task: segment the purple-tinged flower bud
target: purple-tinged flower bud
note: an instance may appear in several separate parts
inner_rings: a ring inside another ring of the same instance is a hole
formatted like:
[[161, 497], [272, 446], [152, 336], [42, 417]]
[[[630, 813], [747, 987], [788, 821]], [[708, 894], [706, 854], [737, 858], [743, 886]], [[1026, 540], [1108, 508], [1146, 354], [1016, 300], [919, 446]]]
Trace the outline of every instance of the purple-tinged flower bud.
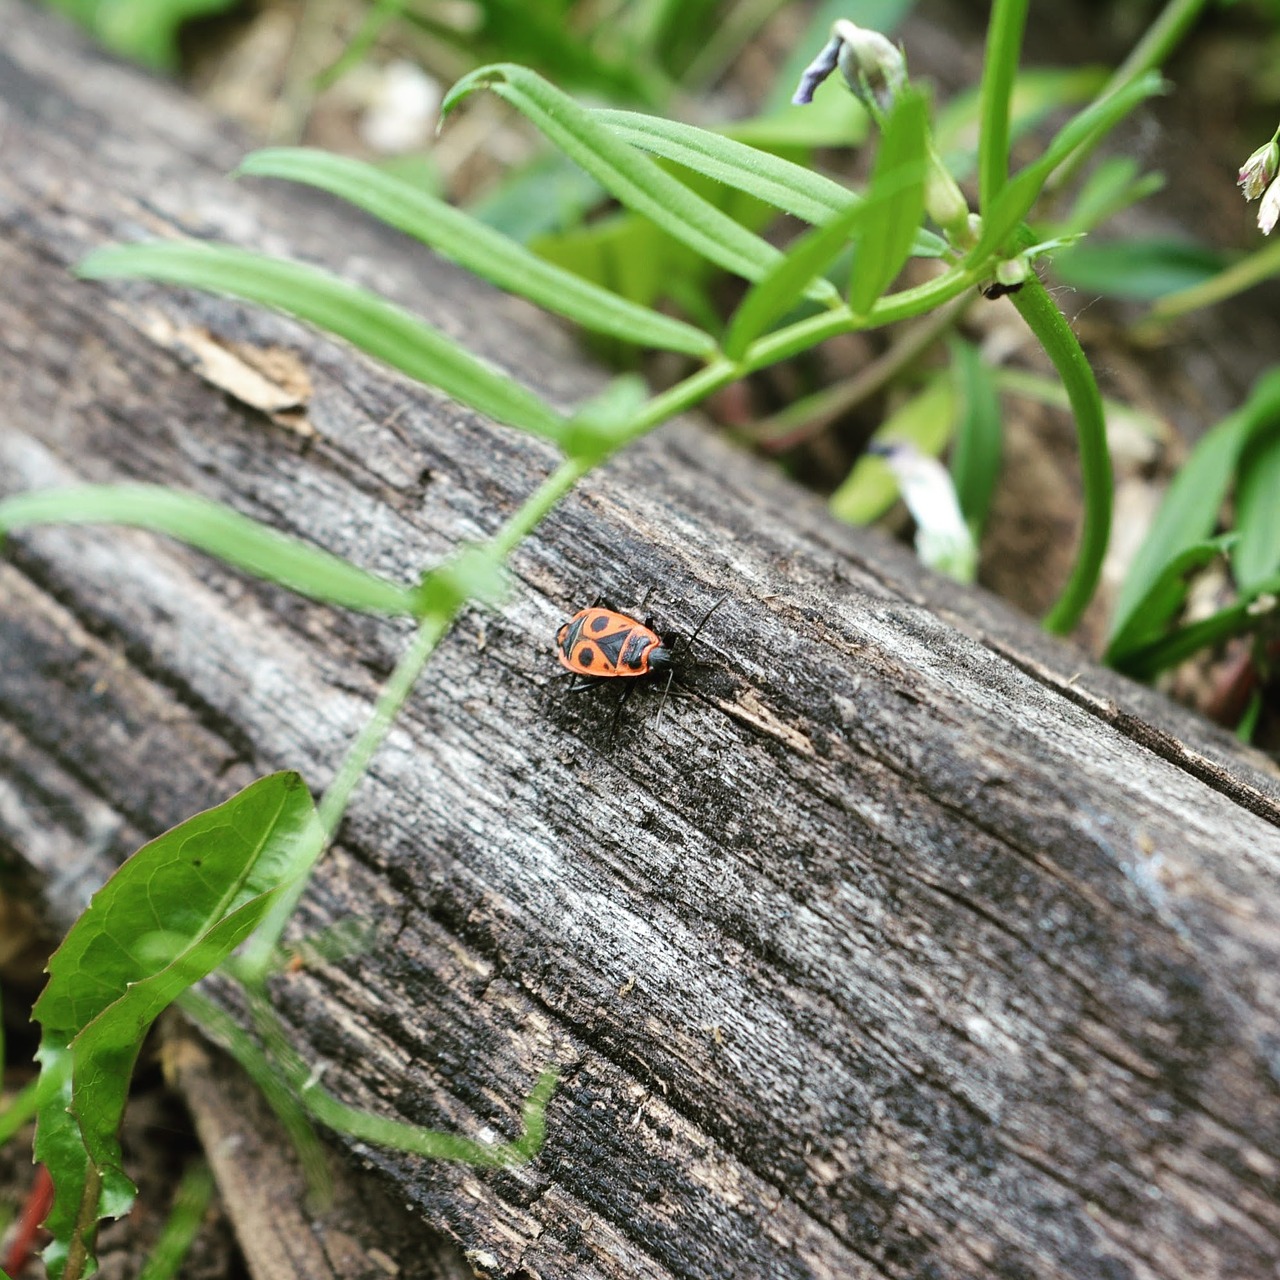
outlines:
[[847, 20], [839, 20], [833, 24], [831, 39], [804, 72], [792, 100], [795, 104], [806, 104], [812, 101], [815, 90], [838, 66], [849, 88], [860, 101], [881, 111], [888, 111], [907, 79], [905, 59], [900, 49], [880, 33], [859, 27]]
[[1239, 172], [1238, 185], [1242, 188], [1245, 199], [1250, 202], [1260, 196], [1274, 178], [1280, 165], [1280, 149], [1274, 137], [1269, 143], [1257, 149], [1248, 159]]

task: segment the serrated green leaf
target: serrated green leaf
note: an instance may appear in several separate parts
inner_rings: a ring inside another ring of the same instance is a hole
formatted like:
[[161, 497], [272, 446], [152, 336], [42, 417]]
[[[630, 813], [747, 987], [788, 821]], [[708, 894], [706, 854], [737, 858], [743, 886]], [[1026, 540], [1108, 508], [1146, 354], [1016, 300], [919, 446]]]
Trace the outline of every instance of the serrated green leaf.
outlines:
[[413, 615], [417, 607], [416, 592], [368, 573], [338, 557], [261, 524], [225, 506], [195, 495], [148, 485], [74, 486], [21, 494], [0, 501], [0, 541], [11, 530], [51, 523], [107, 523], [142, 528], [168, 535], [239, 568], [316, 600], [364, 611], [394, 615]]
[[977, 346], [956, 338], [949, 344], [958, 413], [950, 467], [960, 507], [971, 530], [977, 538], [985, 526], [994, 490], [1000, 473], [1002, 454], [1002, 430], [999, 395], [993, 370], [983, 361]]
[[1158, 74], [1148, 72], [1115, 92], [1096, 101], [1075, 116], [1062, 128], [1039, 158], [1027, 165], [998, 190], [989, 209], [983, 209], [981, 235], [965, 261], [969, 265], [981, 264], [991, 253], [1004, 246], [1006, 239], [1028, 213], [1054, 170], [1069, 158], [1074, 151], [1108, 132], [1143, 101], [1163, 91], [1165, 83]]
[[[302, 777], [290, 771], [261, 779], [218, 807], [199, 814], [138, 850], [98, 892], [48, 964], [50, 979], [32, 1014], [42, 1027], [41, 1069], [63, 1075], [70, 1055], [70, 1094], [63, 1085], [40, 1109], [35, 1153], [49, 1168], [55, 1187], [55, 1204], [47, 1224], [56, 1237], [52, 1265], [58, 1275], [68, 1252], [90, 1247], [98, 1215], [123, 1212], [133, 1191], [123, 1173], [117, 1135], [137, 1052], [153, 1019], [188, 987], [213, 970], [250, 934], [281, 890], [306, 871], [321, 848], [324, 837]], [[98, 1213], [81, 1212], [87, 1189]], [[103, 1196], [91, 1195], [100, 1177]]]
[[434, 249], [474, 273], [507, 290], [595, 331], [626, 339], [637, 345], [708, 358], [716, 349], [715, 339], [690, 324], [638, 305], [558, 267], [457, 209], [363, 162], [324, 151], [302, 148], [275, 148], [251, 153], [238, 168], [240, 174], [280, 178], [315, 186], [345, 199]]
[[90, 253], [76, 269], [81, 277], [93, 279], [136, 277], [206, 290], [259, 303], [297, 317], [346, 340], [364, 352], [496, 420], [556, 442], [563, 424], [562, 416], [527, 389], [474, 356], [422, 320], [366, 291], [316, 268], [222, 245], [182, 241], [108, 247]]
[[915, 91], [900, 94], [885, 125], [867, 193], [868, 214], [863, 222], [854, 257], [848, 301], [855, 315], [865, 315], [893, 281], [905, 263], [924, 214], [924, 187], [928, 158], [928, 111], [924, 97]]
[[1252, 430], [1239, 457], [1235, 495], [1235, 523], [1239, 538], [1232, 552], [1232, 567], [1237, 586], [1244, 593], [1252, 592], [1260, 582], [1274, 577], [1280, 570], [1280, 421], [1267, 428]]
[[[955, 401], [953, 388], [945, 378], [938, 378], [898, 408], [873, 435], [872, 442], [878, 444], [909, 443], [926, 455], [935, 456], [942, 451], [951, 433], [954, 419]], [[852, 524], [869, 524], [887, 512], [899, 495], [898, 485], [885, 458], [868, 453], [860, 457], [829, 501], [830, 510], [837, 518]]]
[[[489, 88], [527, 117], [552, 143], [581, 166], [626, 207], [650, 219], [664, 231], [710, 261], [748, 280], [759, 280], [781, 256], [778, 251], [696, 194], [648, 157], [619, 138], [588, 110], [529, 69], [507, 63], [481, 68], [460, 80], [445, 98], [441, 114], [446, 114], [462, 99], [478, 89]], [[839, 296], [826, 280], [812, 286], [809, 295], [832, 305]]]

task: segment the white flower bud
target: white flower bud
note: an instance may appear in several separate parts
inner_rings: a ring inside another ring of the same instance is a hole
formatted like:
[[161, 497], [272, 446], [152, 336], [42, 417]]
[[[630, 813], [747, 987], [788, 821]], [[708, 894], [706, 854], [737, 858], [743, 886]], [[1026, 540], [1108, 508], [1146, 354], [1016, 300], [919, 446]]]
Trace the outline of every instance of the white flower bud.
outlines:
[[796, 105], [812, 102], [814, 91], [838, 65], [849, 88], [859, 100], [882, 111], [888, 111], [907, 79], [905, 59], [900, 49], [880, 33], [862, 28], [847, 20], [839, 20], [833, 24], [831, 39], [804, 72], [792, 100]]
[[1264, 234], [1269, 235], [1280, 219], [1280, 180], [1275, 180], [1268, 186], [1260, 204], [1258, 212], [1258, 226]]
[[1251, 201], [1257, 198], [1272, 181], [1280, 165], [1280, 148], [1274, 138], [1269, 143], [1257, 149], [1249, 158], [1239, 172], [1238, 184], [1242, 189], [1246, 201]]

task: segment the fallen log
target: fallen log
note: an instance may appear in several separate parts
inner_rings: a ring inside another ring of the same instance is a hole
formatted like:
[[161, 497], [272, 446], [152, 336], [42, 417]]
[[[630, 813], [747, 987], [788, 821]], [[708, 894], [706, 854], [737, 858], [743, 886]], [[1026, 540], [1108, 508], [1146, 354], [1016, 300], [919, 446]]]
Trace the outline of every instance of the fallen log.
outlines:
[[[1267, 762], [978, 595], [935, 582], [879, 535], [833, 525], [817, 502], [693, 424], [673, 424], [591, 477], [515, 554], [513, 595], [497, 612], [470, 611], [450, 634], [372, 768], [296, 920], [299, 933], [360, 916], [379, 932], [363, 954], [284, 975], [275, 990], [297, 1048], [343, 1099], [397, 1118], [467, 1133], [517, 1131], [519, 1100], [546, 1064], [562, 1069], [544, 1150], [526, 1170], [481, 1173], [334, 1138], [352, 1167], [457, 1243], [477, 1274], [511, 1277], [1264, 1277], [1280, 1268], [1280, 790]], [[547, 321], [345, 208], [286, 186], [227, 182], [243, 143], [176, 90], [106, 60], [41, 14], [0, 0], [0, 280], [0, 488], [5, 494], [68, 482], [148, 480], [199, 492], [402, 581], [498, 525], [554, 462], [549, 448], [491, 424], [287, 321], [223, 301], [160, 288], [79, 284], [67, 269], [99, 243], [189, 233], [320, 261], [416, 309], [556, 402], [577, 404], [602, 383]], [[105, 873], [144, 839], [274, 768], [297, 767], [322, 790], [405, 641], [405, 626], [314, 606], [141, 532], [64, 527], [13, 537], [0, 564], [0, 851], [41, 886], [48, 915], [66, 925]], [[656, 722], [653, 700], [633, 699], [617, 722], [606, 696], [564, 697], [551, 652], [556, 625], [600, 591], [628, 603], [652, 585], [654, 612], [685, 630], [728, 591], [703, 636], [691, 693]]]

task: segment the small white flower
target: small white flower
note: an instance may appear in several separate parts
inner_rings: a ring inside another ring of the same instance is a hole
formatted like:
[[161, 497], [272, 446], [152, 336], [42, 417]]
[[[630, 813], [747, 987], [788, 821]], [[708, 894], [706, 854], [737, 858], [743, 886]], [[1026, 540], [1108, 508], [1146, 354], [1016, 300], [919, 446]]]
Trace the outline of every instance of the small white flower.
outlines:
[[916, 549], [921, 560], [928, 566], [961, 582], [973, 582], [977, 566], [977, 548], [961, 512], [953, 482], [947, 469], [935, 458], [923, 453], [907, 441], [872, 443], [869, 451], [882, 456], [897, 480], [902, 497], [916, 524]]
[[1271, 183], [1262, 198], [1258, 213], [1258, 225], [1263, 233], [1269, 235], [1280, 219], [1280, 179]]
[[1238, 184], [1242, 189], [1246, 201], [1252, 201], [1260, 196], [1275, 176], [1280, 164], [1280, 147], [1274, 138], [1269, 143], [1257, 149], [1248, 159], [1239, 171]]

